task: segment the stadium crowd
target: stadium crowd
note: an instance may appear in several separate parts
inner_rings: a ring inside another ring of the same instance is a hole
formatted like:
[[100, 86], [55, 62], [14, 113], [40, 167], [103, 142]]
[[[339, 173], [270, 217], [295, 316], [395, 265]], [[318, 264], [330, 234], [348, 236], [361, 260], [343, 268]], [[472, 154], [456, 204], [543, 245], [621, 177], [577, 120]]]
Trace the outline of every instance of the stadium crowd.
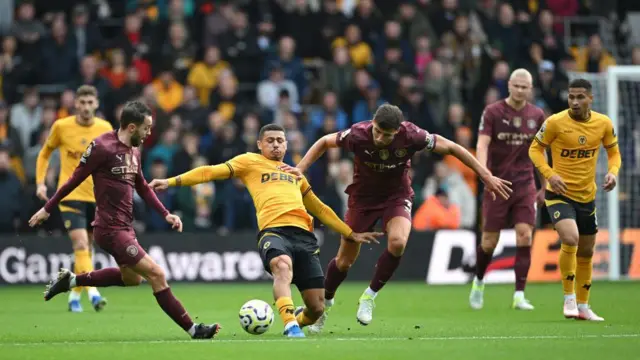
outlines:
[[[26, 231], [23, 220], [43, 204], [35, 196], [35, 161], [54, 120], [74, 113], [74, 90], [82, 84], [94, 85], [99, 91], [100, 105], [98, 116], [118, 126], [118, 113], [125, 101], [140, 97], [153, 108], [155, 125], [151, 137], [144, 143], [144, 173], [148, 179], [168, 177], [201, 165], [219, 163], [255, 148], [259, 126], [275, 122], [287, 128], [289, 152], [285, 162], [296, 164], [317, 138], [371, 118], [377, 106], [387, 101], [400, 106], [408, 120], [429, 131], [443, 135], [472, 150], [483, 106], [507, 96], [507, 79], [513, 68], [524, 67], [534, 75], [535, 89], [531, 101], [551, 113], [566, 108], [567, 71], [601, 72], [617, 62], [591, 27], [572, 29], [588, 38], [583, 47], [570, 47], [564, 43], [562, 17], [606, 13], [605, 2], [570, 0], [377, 0], [128, 0], [125, 7], [115, 6], [122, 1], [93, 0], [88, 2], [19, 0], [0, 3], [0, 80], [0, 192], [4, 198], [0, 211], [0, 232]], [[417, 230], [476, 227], [478, 182], [474, 174], [453, 157], [438, 158], [426, 152], [413, 158], [414, 226]], [[232, 180], [161, 193], [159, 197], [169, 210], [181, 214], [187, 231], [214, 229], [220, 233], [256, 227], [251, 198], [240, 181]], [[352, 179], [352, 162], [338, 150], [327, 153], [310, 171], [309, 178], [315, 192], [340, 215], [346, 206], [344, 190]], [[139, 230], [164, 231], [168, 225], [160, 216], [140, 205], [136, 207]], [[51, 193], [57, 188], [57, 167], [53, 158], [46, 178]], [[54, 214], [46, 230], [63, 230], [58, 214]]]

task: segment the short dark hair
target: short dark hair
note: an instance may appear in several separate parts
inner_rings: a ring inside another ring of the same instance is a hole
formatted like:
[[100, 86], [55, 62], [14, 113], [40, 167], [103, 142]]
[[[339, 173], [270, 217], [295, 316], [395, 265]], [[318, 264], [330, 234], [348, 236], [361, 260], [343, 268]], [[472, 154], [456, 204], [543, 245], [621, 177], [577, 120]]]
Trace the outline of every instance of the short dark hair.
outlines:
[[120, 125], [122, 129], [125, 129], [129, 124], [133, 124], [137, 126], [143, 124], [146, 117], [151, 115], [151, 110], [147, 105], [140, 101], [136, 100], [137, 101], [130, 101], [125, 104], [122, 110], [120, 118]]
[[98, 93], [97, 89], [93, 86], [89, 85], [81, 85], [76, 91], [76, 97], [89, 96], [93, 96], [97, 98], [98, 97]]
[[262, 140], [263, 137], [265, 132], [270, 131], [278, 131], [285, 132], [285, 130], [282, 126], [275, 124], [267, 124], [260, 129], [259, 134], [259, 140]]
[[403, 113], [397, 106], [386, 103], [377, 108], [373, 121], [382, 129], [385, 130], [395, 130], [399, 129], [401, 124], [404, 119]]
[[592, 89], [592, 84], [587, 80], [582, 78], [578, 78], [571, 81], [569, 85], [569, 88], [583, 88], [587, 90], [590, 93]]

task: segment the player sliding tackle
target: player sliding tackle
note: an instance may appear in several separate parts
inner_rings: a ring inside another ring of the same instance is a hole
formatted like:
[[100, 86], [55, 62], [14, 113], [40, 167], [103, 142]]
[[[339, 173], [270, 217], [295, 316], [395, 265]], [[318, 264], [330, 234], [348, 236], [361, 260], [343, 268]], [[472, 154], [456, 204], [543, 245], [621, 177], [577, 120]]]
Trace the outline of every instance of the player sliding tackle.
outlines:
[[[257, 144], [261, 154], [247, 153], [236, 157], [223, 164], [199, 167], [186, 173], [170, 179], [153, 180], [150, 185], [153, 189], [162, 190], [170, 186], [191, 186], [201, 183], [235, 177], [241, 179], [250, 192], [256, 208], [259, 229], [258, 240], [258, 247], [265, 269], [274, 276], [273, 289], [276, 306], [285, 325], [284, 335], [291, 337], [305, 337], [300, 327], [313, 324], [324, 312], [323, 270], [318, 257], [319, 249], [313, 230], [313, 220], [306, 211], [308, 210], [331, 229], [341, 234], [346, 241], [355, 244], [377, 242], [376, 237], [382, 233], [356, 233], [311, 191], [311, 187], [306, 178], [302, 177], [298, 179], [280, 170], [285, 165], [282, 161], [288, 148], [284, 129], [277, 125], [272, 124], [262, 127]], [[306, 308], [299, 312], [294, 309], [290, 287], [291, 283], [295, 284], [301, 293]]]
[[[361, 122], [344, 131], [324, 136], [312, 146], [296, 168], [285, 168], [300, 177], [327, 149], [339, 147], [355, 154], [353, 182], [345, 191], [349, 196], [345, 222], [356, 231], [371, 231], [378, 220], [382, 219], [382, 225], [388, 237], [387, 249], [380, 256], [371, 282], [360, 298], [356, 319], [363, 325], [369, 324], [372, 320], [375, 297], [392, 276], [399, 264], [407, 243], [411, 227], [411, 211], [414, 195], [408, 173], [411, 158], [416, 152], [424, 150], [453, 155], [475, 171], [486, 185], [486, 190], [507, 200], [511, 195], [510, 182], [496, 177], [476, 160], [474, 156], [462, 147], [440, 136], [431, 134], [409, 122], [405, 122], [401, 110], [395, 106], [386, 103], [378, 108], [372, 121]], [[343, 238], [337, 255], [329, 264], [324, 284], [325, 290], [325, 307], [329, 310], [334, 303], [334, 297], [338, 287], [346, 277], [349, 269], [358, 257], [361, 245]], [[316, 333], [322, 330], [327, 317], [326, 313], [309, 330]]]
[[[607, 149], [608, 159], [608, 172], [604, 179], [603, 189], [608, 192], [616, 186], [618, 173], [621, 166], [621, 156], [619, 151], [616, 132], [610, 119], [606, 115], [590, 110], [593, 99], [591, 82], [583, 79], [575, 79], [569, 85], [568, 101], [569, 109], [551, 116], [543, 124], [529, 150], [529, 156], [535, 165], [548, 181], [545, 202], [553, 223], [562, 243], [559, 259], [559, 263], [564, 293], [564, 317], [595, 321], [605, 321], [593, 312], [588, 305], [592, 276], [592, 260], [597, 230], [597, 220], [595, 200], [597, 190], [596, 179], [597, 161], [601, 144]], [[544, 152], [547, 147], [551, 148], [553, 167], [550, 167], [544, 157]]]
[[84, 181], [90, 174], [93, 178], [95, 198], [97, 203], [94, 225], [94, 241], [115, 259], [119, 267], [115, 268], [108, 268], [77, 275], [66, 269], [61, 269], [57, 278], [48, 285], [44, 297], [46, 301], [77, 286], [93, 286], [97, 287], [120, 286], [137, 286], [145, 279], [149, 282], [158, 303], [165, 313], [194, 339], [210, 339], [220, 330], [218, 325], [195, 324], [179, 301], [174, 296], [166, 280], [164, 271], [145, 251], [138, 242], [132, 226], [133, 218], [133, 193], [134, 188], [143, 199], [165, 217], [166, 221], [179, 231], [183, 231], [180, 218], [169, 213], [149, 187], [142, 173], [139, 147], [151, 132], [152, 120], [150, 109], [141, 102], [135, 101], [126, 104], [121, 112], [120, 129], [99, 136], [87, 148], [71, 177], [42, 208], [29, 220], [29, 225], [33, 227], [45, 221], [59, 202]]
[[536, 217], [536, 201], [542, 202], [544, 198], [544, 187], [547, 181], [541, 176], [542, 190], [537, 194], [534, 176], [534, 168], [528, 156], [528, 150], [532, 140], [544, 120], [544, 114], [541, 109], [526, 101], [531, 94], [532, 84], [532, 76], [527, 70], [517, 69], [511, 74], [508, 85], [509, 91], [508, 98], [489, 105], [484, 110], [480, 123], [477, 147], [477, 158], [482, 165], [486, 166], [496, 175], [512, 182], [512, 187], [516, 190], [510, 199], [491, 201], [489, 193], [485, 192], [482, 203], [483, 227], [482, 240], [476, 251], [476, 274], [469, 299], [471, 308], [478, 309], [483, 308], [484, 277], [499, 239], [501, 230], [514, 227], [516, 232], [515, 287], [512, 305], [514, 309], [531, 310], [535, 309], [524, 296], [525, 287], [530, 264], [531, 239]]

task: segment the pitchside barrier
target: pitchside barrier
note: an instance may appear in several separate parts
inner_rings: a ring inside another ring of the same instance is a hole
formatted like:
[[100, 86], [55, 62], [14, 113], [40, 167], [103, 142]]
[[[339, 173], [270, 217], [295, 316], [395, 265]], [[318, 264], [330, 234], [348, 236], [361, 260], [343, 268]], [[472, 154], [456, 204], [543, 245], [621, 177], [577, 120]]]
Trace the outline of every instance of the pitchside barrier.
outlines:
[[[237, 233], [224, 237], [208, 233], [179, 234], [167, 233], [163, 234], [141, 234], [138, 240], [146, 250], [166, 271], [168, 280], [172, 282], [245, 282], [268, 281], [269, 275], [264, 272], [258, 252], [255, 233]], [[411, 281], [424, 281], [429, 284], [465, 284], [471, 280], [475, 256], [476, 239], [473, 232], [462, 230], [444, 230], [435, 232], [413, 233], [394, 280]], [[69, 241], [66, 237], [41, 237], [33, 236], [0, 236], [0, 285], [39, 283], [45, 283], [55, 275], [60, 267], [72, 268], [73, 258]], [[532, 263], [528, 278], [533, 282], [544, 282], [561, 280], [557, 265], [559, 245], [556, 233], [551, 230], [540, 230], [535, 232], [532, 250]], [[493, 283], [508, 283], [514, 281], [513, 267], [515, 258], [515, 231], [506, 229], [503, 234], [485, 281]], [[620, 262], [623, 275], [630, 279], [640, 279], [640, 229], [625, 229], [620, 236], [621, 254]], [[383, 242], [379, 245], [364, 245], [360, 257], [350, 271], [348, 279], [354, 281], [366, 281], [370, 279], [380, 252], [387, 245]], [[606, 279], [609, 268], [609, 240], [607, 230], [598, 232], [597, 245], [594, 257], [594, 278]], [[327, 264], [337, 251], [340, 239], [334, 234], [326, 235], [319, 231], [318, 235], [321, 246], [320, 256], [323, 264]], [[115, 266], [115, 260], [100, 250], [96, 250], [94, 256], [95, 268]]]

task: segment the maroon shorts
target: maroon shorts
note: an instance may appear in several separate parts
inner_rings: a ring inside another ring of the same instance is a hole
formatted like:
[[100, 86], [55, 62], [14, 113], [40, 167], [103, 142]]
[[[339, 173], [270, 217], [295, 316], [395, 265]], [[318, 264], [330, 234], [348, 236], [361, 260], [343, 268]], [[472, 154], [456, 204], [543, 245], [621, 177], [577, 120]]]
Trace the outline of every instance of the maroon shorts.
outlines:
[[413, 203], [411, 199], [402, 199], [387, 203], [383, 206], [376, 206], [375, 208], [359, 207], [349, 207], [345, 216], [345, 223], [350, 226], [354, 232], [372, 232], [378, 220], [382, 220], [382, 231], [386, 232], [387, 223], [394, 217], [403, 217], [407, 219], [411, 222], [412, 218], [411, 213], [412, 203]]
[[505, 200], [496, 194], [496, 200], [494, 201], [490, 193], [485, 191], [483, 195], [482, 209], [484, 222], [483, 231], [488, 232], [498, 232], [503, 229], [512, 228], [515, 224], [524, 223], [535, 227], [536, 215], [536, 207], [535, 207], [537, 191], [534, 182], [521, 187], [516, 187], [508, 200]]
[[135, 266], [146, 254], [146, 252], [137, 241], [136, 235], [133, 229], [108, 229], [95, 227], [93, 232], [94, 236], [94, 240], [98, 245], [102, 249], [111, 255], [116, 261], [119, 266]]

